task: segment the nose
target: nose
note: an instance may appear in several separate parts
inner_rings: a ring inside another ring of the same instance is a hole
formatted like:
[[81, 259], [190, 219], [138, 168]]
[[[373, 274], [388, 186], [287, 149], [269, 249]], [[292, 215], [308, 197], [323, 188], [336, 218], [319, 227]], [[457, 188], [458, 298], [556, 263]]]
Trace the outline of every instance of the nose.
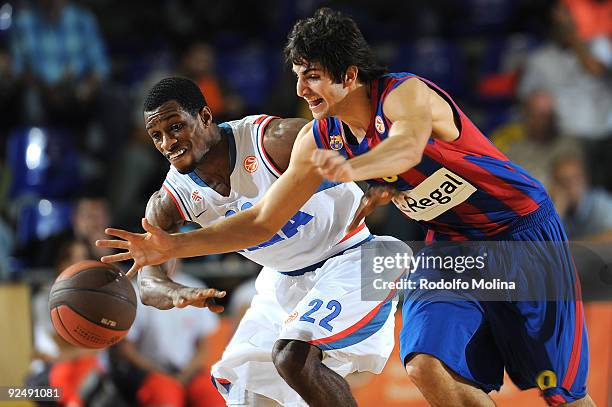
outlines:
[[162, 149], [167, 151], [171, 149], [172, 145], [176, 143], [177, 139], [167, 134], [162, 135], [162, 141], [161, 145]]
[[306, 90], [307, 87], [305, 82], [303, 78], [299, 77], [298, 77], [296, 85], [296, 92], [299, 97], [304, 97]]

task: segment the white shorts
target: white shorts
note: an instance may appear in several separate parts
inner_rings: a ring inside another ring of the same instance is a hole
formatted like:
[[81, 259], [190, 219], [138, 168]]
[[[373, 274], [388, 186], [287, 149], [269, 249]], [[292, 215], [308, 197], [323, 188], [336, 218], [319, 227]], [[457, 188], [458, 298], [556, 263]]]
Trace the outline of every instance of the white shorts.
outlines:
[[[263, 395], [285, 406], [308, 406], [301, 397], [281, 378], [272, 362], [271, 353], [274, 343], [279, 339], [295, 339], [311, 343], [323, 350], [323, 363], [345, 378], [349, 373], [366, 371], [379, 374], [384, 367], [394, 346], [394, 315], [397, 303], [391, 294], [383, 301], [364, 301], [361, 297], [361, 251], [357, 248], [331, 258], [316, 270], [296, 277], [287, 276], [264, 266], [256, 281], [257, 293], [221, 358], [212, 368], [213, 382], [229, 404], [244, 404], [247, 392]], [[388, 237], [376, 237], [374, 241], [393, 239]]]

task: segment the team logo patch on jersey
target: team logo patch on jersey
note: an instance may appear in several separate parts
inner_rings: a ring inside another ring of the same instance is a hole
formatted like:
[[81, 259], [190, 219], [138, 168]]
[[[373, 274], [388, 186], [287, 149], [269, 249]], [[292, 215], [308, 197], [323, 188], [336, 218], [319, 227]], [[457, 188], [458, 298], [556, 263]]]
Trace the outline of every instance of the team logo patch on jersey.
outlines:
[[451, 171], [445, 168], [441, 168], [428, 177], [413, 189], [408, 191], [404, 191], [399, 195], [393, 198], [394, 204], [405, 214], [412, 219], [419, 221], [427, 221], [431, 220], [468, 199], [477, 189], [467, 181]]
[[377, 115], [375, 119], [375, 127], [378, 133], [382, 134], [385, 130], [385, 126], [382, 117], [379, 115]]
[[246, 171], [250, 173], [254, 173], [259, 167], [259, 163], [256, 157], [252, 155], [248, 155], [245, 159], [244, 158], [243, 165]]
[[342, 149], [343, 145], [343, 141], [341, 136], [339, 135], [330, 135], [329, 137], [329, 141], [331, 149], [336, 151]]
[[193, 190], [191, 194], [191, 198], [195, 203], [199, 203], [203, 199], [200, 193], [201, 192], [197, 190]]

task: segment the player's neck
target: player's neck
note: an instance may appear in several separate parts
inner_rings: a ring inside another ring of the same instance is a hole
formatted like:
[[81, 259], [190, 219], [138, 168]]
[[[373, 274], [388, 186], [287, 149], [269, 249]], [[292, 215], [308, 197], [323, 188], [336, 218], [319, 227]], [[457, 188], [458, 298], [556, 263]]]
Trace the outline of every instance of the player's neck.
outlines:
[[340, 120], [348, 125], [352, 132], [359, 141], [364, 137], [371, 120], [371, 103], [367, 84], [359, 84], [355, 89], [351, 90], [345, 98], [340, 102], [335, 110], [339, 113], [335, 114]]
[[220, 130], [216, 124], [213, 124], [218, 132], [219, 141], [212, 146], [200, 164], [196, 168], [196, 174], [210, 187], [223, 196], [229, 196], [230, 188], [231, 163], [229, 151], [229, 143], [227, 137]]

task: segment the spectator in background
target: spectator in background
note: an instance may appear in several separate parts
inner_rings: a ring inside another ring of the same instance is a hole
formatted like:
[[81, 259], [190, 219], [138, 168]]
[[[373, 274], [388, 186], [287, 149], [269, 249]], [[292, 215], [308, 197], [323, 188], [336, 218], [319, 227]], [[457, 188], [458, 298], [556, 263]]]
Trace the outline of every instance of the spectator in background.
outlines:
[[25, 259], [30, 267], [53, 267], [53, 260], [60, 247], [68, 240], [77, 240], [83, 243], [87, 250], [87, 258], [96, 259], [109, 253], [108, 249], [97, 247], [95, 241], [105, 236], [104, 231], [111, 223], [111, 216], [107, 199], [97, 191], [84, 191], [74, 204], [71, 221], [72, 228], [64, 231], [45, 240], [29, 242], [26, 246], [17, 249], [16, 256]]
[[[112, 369], [115, 383], [123, 388], [124, 395], [135, 395], [135, 402], [142, 406], [163, 406], [171, 407], [187, 405], [194, 407], [207, 407], [225, 406], [225, 402], [211, 382], [209, 368], [203, 365], [206, 349], [206, 338], [217, 330], [219, 322], [217, 316], [207, 309], [191, 307], [180, 309], [176, 308], [162, 311], [139, 303], [136, 319], [126, 338], [117, 345]], [[172, 277], [173, 281], [191, 287], [204, 287], [200, 281], [179, 271], [180, 264], [178, 264]]]
[[562, 136], [559, 132], [554, 100], [551, 94], [542, 90], [536, 90], [524, 98], [521, 108], [521, 116], [519, 120], [505, 125], [494, 131], [491, 137], [494, 144], [511, 160], [526, 170], [542, 183], [548, 189], [550, 185], [550, 178], [553, 160], [562, 153], [570, 151], [575, 152], [580, 150], [580, 145], [574, 138]]
[[576, 240], [612, 241], [612, 195], [606, 190], [590, 188], [587, 172], [583, 160], [574, 153], [560, 156], [555, 160], [552, 170], [553, 185], [550, 192], [569, 238]]
[[[584, 146], [595, 182], [601, 184], [606, 182], [605, 175], [611, 172], [612, 154], [612, 77], [610, 73], [612, 62], [598, 59], [602, 52], [594, 53], [593, 43], [586, 43], [579, 36], [571, 15], [563, 3], [559, 3], [552, 9], [552, 20], [551, 40], [528, 57], [519, 86], [519, 96], [524, 99], [537, 90], [545, 90], [553, 96], [559, 119], [559, 127], [562, 134], [579, 137]], [[609, 50], [610, 42], [606, 41]], [[605, 171], [601, 170], [605, 164]]]
[[68, 3], [63, 0], [39, 0], [17, 12], [11, 35], [11, 46], [14, 74], [21, 79], [25, 86], [25, 123], [45, 124], [60, 124], [70, 126], [92, 113], [100, 85], [109, 75], [109, 64], [94, 14], [84, 9]]
[[23, 124], [27, 126], [35, 125], [59, 128], [68, 131], [81, 153], [81, 171], [86, 180], [95, 179], [105, 181], [109, 163], [108, 156], [120, 150], [127, 137], [127, 99], [125, 93], [109, 82], [110, 66], [103, 39], [99, 31], [96, 18], [93, 13], [83, 7], [74, 5], [64, 0], [39, 0], [30, 3], [16, 12], [13, 26], [10, 33], [13, 72], [22, 89], [22, 105], [20, 109]]
[[224, 121], [234, 117], [242, 115], [243, 104], [239, 96], [231, 92], [222, 82], [215, 72], [216, 59], [215, 50], [208, 44], [201, 42], [194, 42], [188, 47], [181, 60], [181, 65], [178, 69], [178, 74], [193, 80], [198, 86], [202, 92], [206, 97], [207, 102], [219, 121]]

